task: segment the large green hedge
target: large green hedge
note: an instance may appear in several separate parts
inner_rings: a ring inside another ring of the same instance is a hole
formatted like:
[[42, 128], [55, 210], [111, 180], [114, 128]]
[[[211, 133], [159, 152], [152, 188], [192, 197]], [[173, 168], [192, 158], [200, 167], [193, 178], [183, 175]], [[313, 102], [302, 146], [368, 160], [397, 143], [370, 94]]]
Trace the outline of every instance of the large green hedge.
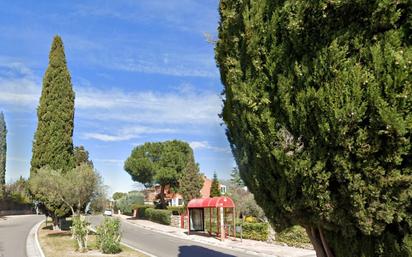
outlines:
[[152, 205], [145, 205], [137, 204], [133, 204], [131, 207], [132, 210], [137, 210], [137, 218], [139, 219], [143, 219], [147, 218], [145, 213], [146, 211], [146, 209], [150, 208], [154, 208], [154, 206]]
[[[265, 241], [268, 239], [269, 233], [269, 224], [264, 222], [258, 223], [251, 223], [245, 222], [243, 223], [238, 223], [237, 226], [242, 225], [242, 231], [243, 229], [242, 237], [245, 239], [250, 239], [254, 240]], [[239, 237], [241, 236], [240, 233], [237, 233], [236, 236]]]
[[151, 208], [147, 208], [145, 211], [145, 217], [151, 221], [162, 224], [166, 225], [170, 225], [171, 223], [171, 216], [172, 212], [169, 210], [155, 209]]

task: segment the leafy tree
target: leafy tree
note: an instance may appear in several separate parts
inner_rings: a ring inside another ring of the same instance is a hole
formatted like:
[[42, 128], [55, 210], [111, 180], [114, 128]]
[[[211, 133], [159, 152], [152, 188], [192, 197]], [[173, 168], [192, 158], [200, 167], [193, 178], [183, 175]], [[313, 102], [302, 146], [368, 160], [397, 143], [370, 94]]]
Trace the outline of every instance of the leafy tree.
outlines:
[[127, 196], [127, 193], [119, 192], [115, 192], [112, 197], [114, 199], [112, 200], [117, 200], [125, 196]]
[[213, 176], [213, 178], [210, 190], [210, 197], [216, 197], [221, 196], [220, 189], [220, 187], [219, 180], [218, 180], [216, 172], [215, 172]]
[[231, 183], [240, 187], [244, 187], [244, 183], [240, 176], [240, 175], [239, 171], [237, 167], [234, 167], [231, 173], [231, 177], [230, 181]]
[[0, 114], [0, 199], [4, 192], [5, 181], [6, 167], [7, 144], [6, 138], [7, 134], [6, 123], [5, 124], [4, 115], [2, 111]]
[[49, 57], [49, 65], [45, 73], [40, 101], [37, 111], [38, 122], [36, 131], [34, 136], [31, 165], [31, 176], [38, 169], [46, 165], [55, 170], [68, 171], [75, 167], [75, 162], [73, 154], [73, 142], [72, 142], [74, 119], [74, 103], [75, 95], [72, 88], [71, 79], [67, 66], [62, 40], [59, 36], [55, 36], [53, 40]]
[[6, 184], [4, 189], [5, 197], [12, 200], [14, 202], [25, 204], [27, 204], [31, 203], [31, 199], [29, 191], [28, 181], [21, 176], [20, 175], [19, 179], [12, 183]]
[[108, 186], [103, 184], [102, 178], [100, 177], [99, 176], [98, 185], [96, 191], [94, 195], [91, 200], [89, 208], [94, 212], [103, 212], [104, 210], [109, 204], [108, 195], [107, 197]]
[[92, 167], [92, 168], [94, 167], [93, 163], [89, 158], [89, 153], [82, 145], [80, 146], [76, 146], [73, 151], [74, 153], [74, 157], [76, 165], [77, 166], [79, 166], [84, 163]]
[[129, 193], [124, 195], [124, 196], [119, 199], [117, 199], [115, 203], [117, 208], [124, 214], [131, 214], [133, 210], [132, 209], [132, 205], [144, 205], [144, 195], [140, 192], [129, 192]]
[[[51, 217], [65, 217], [67, 208], [71, 211], [72, 215], [78, 215], [83, 211], [83, 207], [91, 200], [96, 193], [99, 179], [99, 176], [89, 165], [83, 164], [68, 172], [64, 173], [52, 169], [48, 167], [43, 167], [31, 176], [29, 183], [31, 192], [42, 202], [51, 213]], [[54, 218], [55, 226], [57, 226], [56, 218], [55, 220]], [[59, 205], [59, 209], [55, 207]]]
[[201, 197], [200, 189], [202, 189], [204, 181], [203, 174], [200, 173], [198, 164], [196, 164], [193, 156], [188, 162], [179, 181], [179, 193], [182, 195], [185, 205], [192, 199]]
[[227, 126], [227, 134], [242, 178], [269, 219], [280, 229], [297, 224], [305, 227], [318, 256], [412, 256], [411, 213], [412, 183], [411, 139], [412, 26], [412, 2], [408, 0], [392, 1], [348, 1], [278, 1], [266, 0], [250, 1], [220, 0], [220, 12], [219, 39], [216, 46], [216, 58], [220, 71], [225, 97], [222, 116]]
[[188, 162], [193, 156], [193, 152], [188, 143], [182, 141], [174, 140], [173, 141], [157, 142], [153, 143], [149, 142], [134, 148], [131, 154], [125, 162], [124, 169], [131, 175], [133, 180], [141, 183], [148, 187], [149, 187], [156, 183], [160, 184], [161, 188], [159, 196], [160, 196], [160, 206], [165, 209], [166, 205], [164, 191], [166, 185], [170, 185], [171, 188], [178, 188], [178, 182]]
[[236, 208], [236, 212], [239, 216], [242, 212], [243, 215], [251, 216], [255, 217], [260, 220], [264, 220], [266, 218], [262, 209], [256, 202], [252, 193], [244, 188], [244, 186], [237, 183], [230, 179], [230, 181], [221, 181], [221, 184], [227, 185], [227, 195], [232, 198], [235, 204]]

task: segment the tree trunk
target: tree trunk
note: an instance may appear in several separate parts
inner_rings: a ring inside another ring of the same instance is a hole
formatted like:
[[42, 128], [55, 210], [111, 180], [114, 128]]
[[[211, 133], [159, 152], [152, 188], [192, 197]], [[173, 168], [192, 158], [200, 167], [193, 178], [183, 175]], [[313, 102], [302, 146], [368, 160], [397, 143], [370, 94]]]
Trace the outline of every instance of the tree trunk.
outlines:
[[327, 242], [324, 236], [322, 228], [318, 227], [319, 235], [325, 252], [327, 256], [328, 257], [334, 257], [334, 255]]
[[320, 228], [309, 227], [305, 227], [307, 233], [314, 248], [316, 252], [317, 257], [334, 257], [334, 255], [332, 251], [326, 241], [324, 237], [322, 229]]
[[166, 206], [165, 200], [164, 189], [165, 189], [165, 185], [161, 185], [160, 197], [160, 204], [162, 209], [164, 209]]
[[60, 231], [61, 230], [59, 224], [59, 218], [56, 216], [52, 216], [53, 230], [58, 231]]

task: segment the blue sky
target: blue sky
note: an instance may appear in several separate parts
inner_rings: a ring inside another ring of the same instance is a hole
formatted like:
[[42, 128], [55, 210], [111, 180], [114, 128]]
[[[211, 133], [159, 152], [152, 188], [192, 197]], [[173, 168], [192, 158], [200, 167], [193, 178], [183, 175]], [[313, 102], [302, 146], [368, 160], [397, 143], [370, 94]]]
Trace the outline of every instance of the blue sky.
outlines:
[[103, 175], [106, 184], [112, 188], [110, 192], [131, 190], [138, 187], [123, 169], [123, 163], [135, 146], [145, 142], [178, 139], [189, 142], [194, 150], [196, 160], [200, 165], [201, 171], [210, 177], [215, 170], [220, 178], [228, 178], [234, 162], [218, 113], [221, 111], [222, 102], [220, 94], [222, 90], [219, 74], [214, 58], [213, 45], [207, 42], [204, 34], [208, 33], [215, 37], [218, 21], [218, 0], [142, 0], [138, 1], [0, 1], [0, 108], [5, 114], [8, 130], [7, 181], [12, 181], [21, 176], [28, 177], [33, 135], [37, 124], [36, 110], [41, 90], [42, 78], [47, 67], [49, 51], [53, 36], [57, 34], [62, 37], [65, 47], [66, 56], [76, 96], [74, 144], [85, 146], [98, 171]]

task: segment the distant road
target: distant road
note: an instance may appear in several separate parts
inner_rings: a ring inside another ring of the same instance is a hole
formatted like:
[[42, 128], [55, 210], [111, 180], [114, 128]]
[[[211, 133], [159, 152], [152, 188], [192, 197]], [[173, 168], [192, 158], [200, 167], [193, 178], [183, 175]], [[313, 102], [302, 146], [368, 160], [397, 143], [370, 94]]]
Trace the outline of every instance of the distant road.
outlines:
[[26, 239], [32, 227], [37, 223], [46, 218], [42, 215], [17, 215], [15, 216], [10, 216], [0, 217], [0, 257], [27, 257], [26, 252]]
[[[159, 257], [235, 257], [233, 256], [241, 257], [245, 257], [256, 256], [243, 253], [213, 246], [207, 245], [162, 234], [135, 226], [122, 220], [121, 219], [122, 235], [122, 241], [127, 244]], [[90, 221], [93, 225], [97, 225], [103, 220], [103, 216], [90, 216]]]

